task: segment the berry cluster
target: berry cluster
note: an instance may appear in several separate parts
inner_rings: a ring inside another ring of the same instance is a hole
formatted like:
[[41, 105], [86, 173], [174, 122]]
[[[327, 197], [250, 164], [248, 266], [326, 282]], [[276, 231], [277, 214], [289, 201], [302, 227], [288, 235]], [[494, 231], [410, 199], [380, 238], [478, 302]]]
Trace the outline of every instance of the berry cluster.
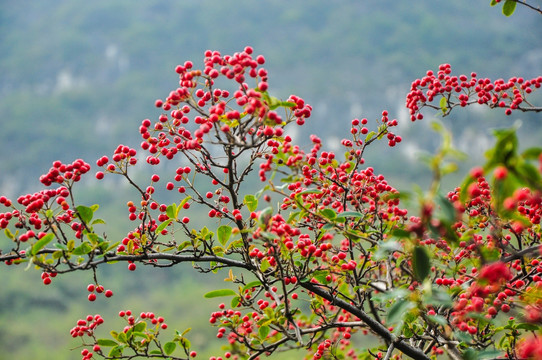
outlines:
[[107, 289], [106, 291], [102, 285], [88, 284], [87, 289], [88, 293], [89, 291], [88, 300], [92, 302], [96, 300], [97, 296], [96, 294], [101, 294], [103, 293], [106, 298], [112, 297], [114, 295], [113, 294], [112, 290]]
[[[500, 79], [493, 81], [488, 78], [478, 78], [476, 73], [471, 73], [470, 77], [466, 75], [455, 76], [451, 75], [452, 71], [450, 64], [441, 64], [436, 74], [432, 71], [428, 71], [425, 77], [414, 81], [406, 98], [406, 107], [409, 109], [412, 121], [423, 119], [423, 114], [419, 111], [426, 106], [441, 110], [445, 115], [449, 114], [452, 108], [458, 106], [464, 107], [471, 104], [483, 104], [492, 107], [504, 108], [507, 115], [511, 114], [513, 110], [531, 111], [540, 111], [527, 101], [527, 97], [533, 90], [542, 87], [542, 76], [530, 79], [515, 77], [511, 78], [507, 81]], [[441, 98], [439, 106], [430, 104]]]

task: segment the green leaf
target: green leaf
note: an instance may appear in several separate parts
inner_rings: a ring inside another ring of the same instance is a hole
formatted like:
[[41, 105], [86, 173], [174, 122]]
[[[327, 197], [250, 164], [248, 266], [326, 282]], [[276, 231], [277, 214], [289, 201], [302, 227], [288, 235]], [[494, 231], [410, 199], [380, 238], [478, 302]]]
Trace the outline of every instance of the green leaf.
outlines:
[[442, 97], [439, 103], [439, 106], [444, 114], [446, 114], [447, 110], [447, 99], [444, 97]]
[[540, 329], [541, 328], [537, 325], [528, 323], [521, 323], [516, 326], [516, 329], [524, 329], [530, 331], [536, 331]]
[[254, 287], [260, 286], [262, 285], [261, 281], [258, 280], [247, 283], [242, 289], [244, 293], [245, 289], [246, 290], [250, 289]]
[[118, 334], [117, 340], [120, 342], [125, 343], [127, 342], [127, 336], [125, 332], [121, 332], [119, 333]]
[[54, 243], [56, 244], [53, 244], [53, 246], [61, 250], [67, 251], [68, 250], [66, 246], [66, 245], [58, 243]]
[[391, 235], [398, 238], [410, 238], [411, 234], [411, 232], [407, 230], [403, 229], [394, 229], [391, 231]]
[[270, 331], [270, 330], [269, 326], [263, 325], [265, 326], [260, 326], [259, 330], [258, 328], [258, 333], [261, 340], [262, 340], [266, 339]]
[[122, 355], [122, 350], [124, 349], [124, 345], [118, 345], [113, 348], [112, 347], [111, 351], [110, 351], [108, 356], [113, 358]]
[[347, 217], [358, 218], [362, 218], [363, 216], [363, 214], [359, 212], [353, 211], [347, 211], [339, 213], [340, 218], [341, 217]]
[[315, 189], [307, 189], [295, 195], [298, 196], [299, 196], [311, 194], [321, 194], [322, 192], [321, 190]]
[[183, 199], [179, 205], [176, 210], [175, 219], [178, 219], [178, 215], [181, 210], [182, 209], [183, 209], [184, 204], [191, 200], [191, 196], [187, 196], [187, 197]]
[[447, 308], [451, 308], [453, 305], [453, 301], [450, 295], [445, 291], [437, 287], [432, 287], [430, 291], [425, 294], [424, 303], [441, 307], [440, 306]]
[[388, 314], [387, 318], [389, 323], [395, 323], [399, 322], [408, 311], [414, 307], [414, 305], [412, 302], [405, 299], [398, 299], [392, 306], [389, 311]]
[[81, 205], [76, 207], [77, 214], [81, 221], [89, 225], [93, 217], [94, 212], [92, 208]]
[[218, 240], [224, 247], [225, 245], [229, 239], [232, 233], [232, 229], [230, 226], [226, 225], [221, 225], [217, 230], [217, 234]]
[[204, 295], [205, 298], [211, 298], [227, 296], [234, 296], [238, 294], [234, 291], [230, 289], [221, 289], [219, 290], [214, 290], [209, 292]]
[[516, 8], [517, 2], [514, 0], [506, 0], [503, 6], [502, 11], [503, 15], [507, 16], [507, 17], [512, 15], [514, 12]]
[[542, 148], [538, 147], [533, 147], [526, 149], [521, 155], [524, 159], [531, 160], [538, 160], [540, 156], [541, 154], [542, 156]]
[[90, 246], [88, 242], [83, 242], [81, 245], [74, 249], [73, 250], [72, 254], [75, 255], [85, 255], [91, 252], [92, 251], [92, 247]]
[[425, 247], [421, 246], [416, 246], [413, 251], [412, 256], [412, 265], [415, 277], [418, 281], [422, 281], [429, 275], [430, 271], [430, 260], [429, 256]]
[[136, 332], [142, 332], [146, 329], [147, 325], [148, 324], [144, 321], [140, 321], [140, 322], [136, 324], [133, 328], [133, 331]]
[[247, 207], [250, 212], [252, 212], [256, 210], [258, 206], [258, 199], [253, 195], [250, 194], [245, 196], [243, 202]]
[[187, 240], [186, 240], [177, 247], [177, 250], [180, 251], [191, 245], [191, 241]]
[[292, 102], [285, 101], [281, 101], [280, 104], [282, 107], [286, 107], [291, 108], [296, 106], [296, 103]]
[[54, 234], [53, 233], [49, 233], [36, 242], [32, 247], [31, 252], [31, 256], [36, 254], [43, 248], [51, 241], [53, 240], [54, 236]]
[[439, 194], [439, 195], [436, 199], [440, 209], [440, 219], [444, 221], [445, 223], [450, 224], [454, 222], [455, 222], [457, 214], [456, 215], [456, 210], [452, 203], [445, 197]]
[[173, 352], [176, 348], [176, 344], [173, 342], [168, 342], [164, 344], [164, 352], [168, 355], [172, 354]]
[[177, 219], [177, 213], [178, 215], [177, 209], [177, 205], [174, 203], [173, 203], [166, 208], [166, 215], [171, 219]]
[[179, 340], [180, 345], [185, 349], [190, 349], [191, 345], [191, 343], [187, 338], [183, 337], [182, 336]]
[[261, 272], [264, 272], [271, 266], [268, 260], [266, 259], [268, 258], [264, 258], [261, 263], [260, 268]]
[[170, 218], [162, 223], [156, 228], [155, 233], [158, 234], [162, 232], [173, 220], [174, 219]]
[[106, 223], [103, 219], [97, 218], [99, 219], [94, 219], [96, 220], [92, 221], [91, 225], [102, 224], [106, 224]]
[[93, 233], [89, 233], [85, 232], [85, 234], [86, 236], [93, 245], [96, 245], [102, 242], [103, 242], [103, 238], [99, 237], [97, 234]]
[[15, 237], [11, 231], [7, 228], [4, 231], [4, 232], [7, 238], [8, 237], [10, 240], [14, 240]]
[[372, 131], [368, 133], [365, 138], [365, 143], [369, 142], [374, 136], [376, 136], [377, 133], [374, 131]]
[[472, 348], [468, 348], [463, 354], [463, 359], [466, 360], [479, 360], [477, 352], [473, 349]]
[[98, 339], [97, 342], [98, 345], [108, 347], [117, 346], [118, 344], [116, 341], [108, 339]]
[[490, 6], [494, 6], [497, 5], [497, 1], [495, 0], [491, 0], [490, 5]]
[[337, 213], [334, 210], [327, 208], [320, 210], [321, 215], [328, 219], [332, 220], [336, 218], [337, 217]]
[[263, 209], [260, 214], [258, 220], [260, 224], [264, 226], [264, 230], [266, 228], [271, 217], [273, 213], [273, 211], [272, 207], [268, 207], [264, 209]]
[[517, 157], [518, 140], [516, 133], [516, 128], [509, 128], [505, 129], [498, 129], [493, 131], [494, 136], [497, 138], [496, 145], [485, 153], [488, 159], [489, 159], [484, 168], [486, 172], [498, 165], [503, 165], [508, 167]]
[[486, 350], [479, 351], [478, 354], [478, 358], [479, 360], [483, 360], [488, 359], [486, 360], [493, 359], [502, 358], [503, 354], [503, 351], [501, 351], [493, 349], [484, 349]]
[[235, 296], [237, 297], [232, 298], [231, 303], [231, 305], [230, 303], [232, 309], [234, 309], [238, 306], [241, 301], [241, 298], [239, 296]]
[[440, 315], [427, 315], [428, 319], [443, 326], [445, 326], [449, 323], [448, 322], [445, 317], [444, 317]]

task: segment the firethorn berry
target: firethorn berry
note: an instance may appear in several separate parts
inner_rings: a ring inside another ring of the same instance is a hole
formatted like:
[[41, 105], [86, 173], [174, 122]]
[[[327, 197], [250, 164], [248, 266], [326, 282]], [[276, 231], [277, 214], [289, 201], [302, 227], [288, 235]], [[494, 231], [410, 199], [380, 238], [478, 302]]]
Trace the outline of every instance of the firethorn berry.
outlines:
[[190, 357], [194, 357], [193, 358], [197, 356], [197, 352], [195, 351], [191, 351], [190, 353]]
[[90, 284], [87, 286], [87, 290], [90, 292], [94, 292], [95, 290], [95, 286], [94, 284]]
[[88, 295], [88, 300], [92, 302], [96, 300], [96, 294], [94, 293], [92, 293]]
[[107, 296], [108, 298], [113, 296], [113, 294], [112, 290], [106, 290], [104, 294], [106, 298]]
[[136, 267], [136, 264], [134, 263], [129, 263], [128, 266], [128, 270], [133, 271], [135, 271]]
[[497, 180], [502, 180], [506, 178], [508, 174], [508, 170], [503, 166], [498, 166], [494, 171], [494, 175]]

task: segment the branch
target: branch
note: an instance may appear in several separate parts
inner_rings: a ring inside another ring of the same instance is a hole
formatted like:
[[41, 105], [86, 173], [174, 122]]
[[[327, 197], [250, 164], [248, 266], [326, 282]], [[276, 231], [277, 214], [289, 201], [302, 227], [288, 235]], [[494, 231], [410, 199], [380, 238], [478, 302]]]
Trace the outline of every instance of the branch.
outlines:
[[524, 1], [518, 0], [513, 0], [520, 4], [525, 6], [534, 11], [540, 13], [538, 14], [542, 14], [542, 11], [539, 6], [538, 8], [531, 5]]
[[356, 316], [360, 319], [375, 332], [375, 333], [386, 341], [394, 344], [395, 348], [414, 359], [425, 360], [431, 359], [420, 349], [416, 348], [401, 340], [380, 323], [375, 320], [362, 310], [356, 307], [326, 291], [316, 284], [308, 282], [301, 282], [300, 285], [307, 290], [327, 300], [334, 305], [338, 306]]
[[[238, 260], [210, 255], [199, 256], [193, 255], [181, 255], [162, 253], [156, 253], [136, 255], [117, 255], [113, 253], [110, 253], [105, 255], [100, 259], [94, 261], [82, 263], [79, 265], [63, 271], [55, 271], [58, 273], [65, 273], [80, 270], [87, 270], [104, 263], [122, 261], [126, 262], [130, 261], [134, 262], [138, 261], [153, 260], [167, 260], [175, 263], [190, 262], [217, 262], [232, 267], [245, 269], [251, 271], [254, 269], [252, 265]], [[26, 258], [26, 255], [22, 254], [8, 254], [0, 256], [0, 261], [5, 261]], [[53, 253], [59, 251], [58, 249], [42, 249], [35, 255]]]

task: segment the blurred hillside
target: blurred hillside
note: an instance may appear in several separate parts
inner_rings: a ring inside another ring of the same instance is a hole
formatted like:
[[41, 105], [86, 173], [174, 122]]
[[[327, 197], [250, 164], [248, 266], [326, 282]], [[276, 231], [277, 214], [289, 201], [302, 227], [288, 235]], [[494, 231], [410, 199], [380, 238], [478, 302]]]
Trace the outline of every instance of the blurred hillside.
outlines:
[[[377, 168], [401, 188], [409, 189], [412, 183], [424, 184], [427, 173], [417, 159], [419, 151], [430, 151], [438, 145], [438, 139], [428, 128], [430, 117], [413, 124], [409, 122], [403, 103], [412, 81], [442, 63], [450, 63], [457, 74], [475, 71], [482, 77], [534, 76], [542, 74], [542, 20], [536, 14], [520, 7], [511, 18], [503, 17], [499, 8], [489, 8], [489, 0], [419, 1], [374, 0], [314, 0], [309, 2], [232, 0], [168, 1], [43, 0], [30, 3], [13, 0], [2, 0], [0, 8], [0, 193], [14, 196], [41, 188], [37, 177], [48, 170], [53, 160], [69, 161], [81, 157], [93, 165], [99, 156], [111, 153], [119, 142], [135, 146], [140, 142], [137, 128], [143, 118], [154, 118], [160, 113], [152, 104], [176, 86], [175, 65], [189, 59], [200, 65], [206, 48], [232, 54], [248, 45], [266, 56], [272, 94], [284, 98], [296, 93], [314, 106], [313, 117], [297, 135], [301, 142], [312, 132], [331, 140], [331, 146], [347, 135], [352, 117], [377, 118], [384, 108], [401, 121], [402, 144], [391, 151], [384, 146], [376, 146], [367, 153], [367, 164]], [[63, 359], [77, 359], [76, 342], [71, 342], [68, 331], [80, 317], [97, 312], [112, 318], [118, 310], [155, 311], [166, 317], [172, 329], [194, 326], [194, 344], [208, 353], [218, 345], [207, 341], [216, 334], [204, 321], [216, 305], [213, 301], [202, 301], [202, 295], [215, 284], [207, 276], [203, 282], [188, 266], [161, 272], [138, 268], [136, 277], [124, 268], [105, 269], [100, 278], [116, 292], [111, 301], [89, 304], [84, 289], [92, 280], [88, 274], [68, 276], [45, 289], [35, 272], [2, 267], [0, 275], [0, 359]], [[454, 133], [457, 146], [471, 155], [471, 161], [478, 160], [491, 142], [490, 129], [522, 121], [519, 133], [525, 143], [539, 142], [542, 132], [537, 116], [518, 114], [506, 118], [503, 112], [475, 108], [454, 113], [443, 121]], [[82, 203], [100, 203], [110, 236], [118, 237], [127, 231], [123, 203], [131, 196], [114, 182], [95, 183], [92, 179], [81, 193]]]
[[[0, 3], [0, 119], [2, 130], [0, 137], [0, 153], [5, 154], [0, 163], [0, 189], [14, 194], [37, 186], [37, 176], [47, 170], [53, 160], [73, 161], [74, 157], [82, 157], [91, 162], [120, 143], [139, 144], [137, 127], [143, 118], [157, 116], [158, 112], [152, 106], [154, 99], [165, 95], [176, 83], [173, 66], [188, 59], [200, 64], [205, 49], [215, 49], [231, 54], [249, 44], [266, 56], [272, 91], [282, 98], [294, 93], [303, 97], [315, 107], [313, 119], [303, 131], [340, 137], [347, 135], [349, 121], [354, 117], [376, 118], [384, 108], [393, 116], [404, 120], [403, 101], [412, 80], [447, 61], [457, 73], [479, 72], [479, 76], [502, 77], [542, 74], [542, 28], [536, 14], [521, 8], [509, 19], [502, 16], [499, 9], [489, 7], [486, 1], [418, 1], [414, 2], [380, 1], [322, 1], [300, 2], [204, 1], [179, 3], [154, 0], [135, 3], [131, 1], [41, 1], [25, 7], [19, 1], [7, 0]], [[493, 111], [491, 115], [462, 113], [453, 119], [459, 129], [489, 117], [494, 124], [505, 116]], [[403, 137], [408, 141], [408, 132], [413, 130], [417, 135], [423, 125], [416, 124], [405, 127]], [[415, 138], [417, 146], [427, 148], [424, 139]], [[480, 128], [482, 132], [489, 126], [485, 123]]]

